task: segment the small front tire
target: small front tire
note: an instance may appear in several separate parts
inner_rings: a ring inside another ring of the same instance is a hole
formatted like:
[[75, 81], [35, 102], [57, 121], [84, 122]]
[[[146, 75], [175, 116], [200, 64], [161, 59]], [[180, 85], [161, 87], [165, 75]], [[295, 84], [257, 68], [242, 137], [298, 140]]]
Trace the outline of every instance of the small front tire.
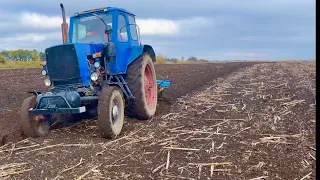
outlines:
[[20, 111], [20, 121], [22, 130], [24, 135], [28, 137], [32, 137], [35, 138], [45, 136], [49, 134], [50, 132], [50, 122], [42, 115], [33, 115], [29, 113], [29, 109], [31, 108], [35, 108], [36, 104], [36, 96], [30, 96], [23, 101]]
[[108, 87], [104, 87], [99, 96], [98, 113], [98, 122], [101, 135], [104, 138], [112, 139], [117, 137], [121, 132], [123, 126], [124, 120], [124, 101], [123, 94], [120, 88], [107, 86]]

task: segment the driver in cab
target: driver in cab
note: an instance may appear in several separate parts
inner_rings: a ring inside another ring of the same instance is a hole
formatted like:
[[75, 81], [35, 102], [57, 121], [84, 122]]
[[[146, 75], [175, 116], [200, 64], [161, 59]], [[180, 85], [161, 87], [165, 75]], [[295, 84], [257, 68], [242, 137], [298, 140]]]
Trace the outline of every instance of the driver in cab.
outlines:
[[96, 43], [103, 42], [103, 38], [101, 37], [101, 33], [99, 33], [98, 29], [92, 25], [87, 25], [86, 28], [86, 36], [78, 41], [81, 43]]

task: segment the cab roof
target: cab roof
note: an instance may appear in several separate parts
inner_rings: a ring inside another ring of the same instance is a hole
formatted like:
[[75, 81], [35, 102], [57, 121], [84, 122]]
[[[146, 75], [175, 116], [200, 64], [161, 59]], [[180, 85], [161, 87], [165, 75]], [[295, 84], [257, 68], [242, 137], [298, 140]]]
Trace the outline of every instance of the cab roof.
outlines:
[[135, 16], [134, 14], [122, 8], [112, 7], [102, 7], [100, 8], [87, 10], [79, 12], [76, 12], [73, 17], [77, 17], [77, 16], [86, 14], [94, 12], [102, 12], [115, 11], [117, 10], [131, 15]]

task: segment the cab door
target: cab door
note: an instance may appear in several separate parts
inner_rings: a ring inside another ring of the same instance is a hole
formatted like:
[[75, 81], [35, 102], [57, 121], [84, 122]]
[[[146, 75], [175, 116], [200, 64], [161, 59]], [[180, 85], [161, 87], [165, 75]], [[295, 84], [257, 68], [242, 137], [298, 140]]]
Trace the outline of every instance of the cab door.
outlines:
[[117, 74], [121, 74], [125, 73], [125, 68], [127, 64], [127, 60], [129, 57], [130, 53], [130, 49], [131, 39], [128, 32], [128, 25], [127, 27], [128, 22], [127, 15], [119, 11], [118, 15], [117, 16], [117, 27], [116, 34], [117, 38], [116, 49], [116, 68]]
[[131, 40], [131, 46], [140, 46], [139, 38], [140, 34], [139, 35], [137, 30], [138, 30], [136, 23], [135, 18], [134, 16], [129, 14], [128, 17], [129, 26], [128, 26], [130, 29], [129, 28]]

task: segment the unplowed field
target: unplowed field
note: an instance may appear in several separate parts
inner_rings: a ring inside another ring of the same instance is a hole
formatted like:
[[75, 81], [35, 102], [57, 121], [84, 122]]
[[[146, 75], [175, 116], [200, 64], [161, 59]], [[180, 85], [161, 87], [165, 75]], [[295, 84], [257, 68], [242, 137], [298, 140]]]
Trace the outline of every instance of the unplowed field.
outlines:
[[25, 92], [33, 90], [45, 90], [39, 69], [0, 70], [0, 179], [147, 179], [300, 179], [315, 179], [315, 111], [315, 63], [302, 63], [298, 62], [284, 63], [222, 63], [175, 65], [156, 65], [158, 79], [166, 79], [171, 81], [172, 85], [164, 94], [165, 99], [159, 102], [157, 115], [149, 121], [139, 121], [127, 118], [121, 135], [114, 140], [100, 139], [96, 120], [82, 121], [71, 126], [53, 130], [49, 136], [35, 139], [21, 137], [19, 126], [19, 108], [24, 98], [28, 96]]

